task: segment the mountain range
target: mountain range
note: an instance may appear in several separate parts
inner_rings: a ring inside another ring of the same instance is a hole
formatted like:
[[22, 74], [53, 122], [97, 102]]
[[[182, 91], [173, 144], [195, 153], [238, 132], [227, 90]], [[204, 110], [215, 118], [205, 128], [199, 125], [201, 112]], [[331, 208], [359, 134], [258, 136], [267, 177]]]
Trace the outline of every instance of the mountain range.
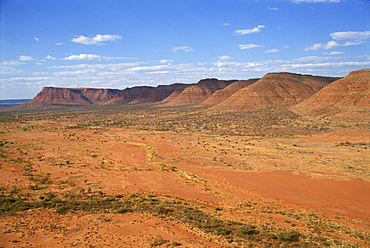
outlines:
[[186, 105], [199, 106], [209, 106], [209, 110], [218, 111], [236, 111], [240, 110], [253, 111], [279, 106], [283, 106], [300, 115], [339, 115], [344, 113], [348, 114], [354, 111], [366, 112], [368, 114], [370, 107], [370, 68], [351, 72], [343, 78], [306, 75], [284, 72], [267, 74], [261, 78], [242, 80], [221, 80], [213, 78], [203, 79], [194, 84], [182, 84], [160, 85], [156, 87], [146, 86], [140, 86], [123, 89], [69, 88], [45, 87], [30, 101], [11, 108], [35, 108], [55, 106], [102, 105], [149, 104], [155, 104], [161, 106], [182, 106]]

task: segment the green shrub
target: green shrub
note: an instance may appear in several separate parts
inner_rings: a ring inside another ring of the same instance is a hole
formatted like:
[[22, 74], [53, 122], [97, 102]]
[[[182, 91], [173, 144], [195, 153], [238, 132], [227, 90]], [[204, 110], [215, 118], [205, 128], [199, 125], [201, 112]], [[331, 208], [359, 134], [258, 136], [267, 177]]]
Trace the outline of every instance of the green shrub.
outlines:
[[239, 230], [237, 231], [243, 234], [246, 235], [258, 234], [259, 233], [255, 226], [245, 225], [240, 225], [237, 230]]
[[226, 235], [230, 234], [230, 231], [227, 229], [222, 227], [218, 227], [216, 230], [219, 235]]
[[158, 246], [164, 243], [164, 242], [163, 238], [159, 236], [160, 237], [155, 238], [155, 239], [151, 244], [150, 242], [150, 246]]
[[124, 213], [133, 212], [133, 210], [128, 208], [121, 208], [116, 212], [121, 214]]
[[275, 234], [276, 239], [283, 241], [290, 242], [298, 242], [301, 235], [301, 234], [298, 233], [294, 231], [290, 232], [285, 230], [279, 230], [281, 231], [276, 231]]

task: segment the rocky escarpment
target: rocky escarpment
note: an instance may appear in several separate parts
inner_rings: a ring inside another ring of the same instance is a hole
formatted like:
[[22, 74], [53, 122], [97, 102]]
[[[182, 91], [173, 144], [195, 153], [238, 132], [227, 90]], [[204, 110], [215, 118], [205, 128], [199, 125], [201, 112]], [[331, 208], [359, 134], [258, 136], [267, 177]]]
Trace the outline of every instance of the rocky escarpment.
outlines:
[[315, 94], [311, 97], [295, 106], [291, 107], [291, 110], [299, 114], [306, 115], [332, 114], [336, 114], [347, 111], [353, 111], [370, 110], [370, 69], [354, 71], [343, 78], [332, 83]]
[[231, 80], [227, 81], [211, 78], [213, 79], [206, 79], [200, 80], [197, 84], [187, 87], [179, 93], [175, 96], [169, 96], [170, 99], [164, 99], [163, 102], [166, 102], [166, 106], [177, 106], [182, 105], [199, 104], [207, 99], [216, 91], [224, 88], [237, 80]]
[[170, 96], [173, 92], [177, 91], [181, 91], [190, 85], [184, 84], [173, 84], [171, 85], [160, 85], [150, 92], [150, 94], [143, 94], [141, 95], [133, 101], [129, 102], [132, 103], [140, 104], [151, 103], [156, 103], [160, 102]]
[[201, 103], [199, 104], [202, 106], [213, 105], [218, 104], [226, 100], [232, 95], [241, 89], [246, 87], [256, 82], [259, 79], [251, 79], [247, 80], [242, 80], [234, 82], [226, 87], [220, 90], [218, 90], [207, 99]]
[[289, 73], [283, 72], [285, 73], [269, 73], [250, 86], [241, 89], [235, 93], [223, 102], [212, 107], [213, 110], [246, 110], [250, 111], [264, 109], [277, 106], [298, 103], [308, 98], [332, 82], [339, 78], [326, 77], [322, 77]]
[[114, 89], [103, 89], [81, 88], [72, 89], [68, 88], [44, 87], [32, 100], [26, 103], [18, 106], [39, 106], [62, 105], [81, 105], [102, 104], [108, 101], [114, 97], [120, 90]]
[[115, 105], [126, 104], [131, 103], [140, 97], [142, 98], [144, 96], [149, 96], [155, 89], [154, 87], [144, 86], [136, 86], [138, 87], [127, 88], [118, 92], [113, 98], [105, 103], [103, 104], [108, 105]]

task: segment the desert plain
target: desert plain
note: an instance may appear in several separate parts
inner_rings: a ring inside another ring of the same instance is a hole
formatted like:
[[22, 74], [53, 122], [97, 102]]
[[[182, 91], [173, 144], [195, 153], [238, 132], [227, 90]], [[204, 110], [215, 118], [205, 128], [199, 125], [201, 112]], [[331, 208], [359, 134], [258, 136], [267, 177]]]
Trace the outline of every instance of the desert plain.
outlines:
[[279, 107], [255, 111], [216, 112], [200, 106], [160, 107], [148, 105], [127, 106], [88, 106], [31, 110], [4, 111], [0, 113], [0, 187], [1, 191], [0, 220], [0, 247], [232, 247], [366, 247], [370, 245], [370, 125], [360, 118], [345, 121], [325, 116], [304, 117]]

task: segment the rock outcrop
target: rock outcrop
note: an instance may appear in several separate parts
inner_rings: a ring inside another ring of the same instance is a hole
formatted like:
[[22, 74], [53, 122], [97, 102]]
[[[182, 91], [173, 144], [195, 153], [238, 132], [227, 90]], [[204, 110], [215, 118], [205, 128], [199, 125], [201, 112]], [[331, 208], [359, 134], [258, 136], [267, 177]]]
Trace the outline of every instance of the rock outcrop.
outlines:
[[153, 90], [149, 95], [145, 95], [143, 94], [130, 103], [142, 104], [149, 103], [158, 103], [170, 96], [173, 92], [177, 91], [181, 91], [190, 85], [182, 84], [172, 84], [170, 85], [160, 85]]
[[349, 111], [359, 111], [370, 110], [370, 69], [366, 69], [364, 70], [354, 71], [350, 73], [345, 77], [332, 83], [301, 103], [291, 107], [290, 110], [302, 115], [317, 115], [324, 114], [331, 115]]
[[308, 98], [332, 82], [339, 78], [313, 76], [289, 73], [284, 72], [282, 73], [269, 73], [253, 84], [247, 87], [241, 89], [235, 93], [226, 100], [221, 103], [214, 106], [210, 109], [217, 110], [246, 110], [250, 111], [264, 109], [272, 107], [297, 103]]
[[180, 92], [177, 96], [168, 96], [172, 99], [164, 99], [163, 102], [167, 102], [166, 105], [169, 106], [175, 106], [186, 105], [199, 104], [207, 99], [216, 91], [224, 88], [237, 80], [231, 80], [227, 81], [211, 78], [213, 79], [206, 79], [200, 80], [197, 84], [187, 87]]
[[220, 90], [218, 90], [214, 93], [207, 99], [198, 105], [202, 106], [205, 106], [218, 104], [226, 100], [232, 95], [241, 89], [246, 87], [256, 82], [259, 79], [250, 79], [248, 80], [242, 80], [234, 82], [226, 87]]
[[113, 98], [105, 103], [105, 105], [118, 105], [132, 103], [137, 99], [139, 98], [143, 98], [145, 96], [149, 96], [155, 89], [154, 87], [144, 86], [136, 86], [138, 87], [127, 88], [118, 92]]

